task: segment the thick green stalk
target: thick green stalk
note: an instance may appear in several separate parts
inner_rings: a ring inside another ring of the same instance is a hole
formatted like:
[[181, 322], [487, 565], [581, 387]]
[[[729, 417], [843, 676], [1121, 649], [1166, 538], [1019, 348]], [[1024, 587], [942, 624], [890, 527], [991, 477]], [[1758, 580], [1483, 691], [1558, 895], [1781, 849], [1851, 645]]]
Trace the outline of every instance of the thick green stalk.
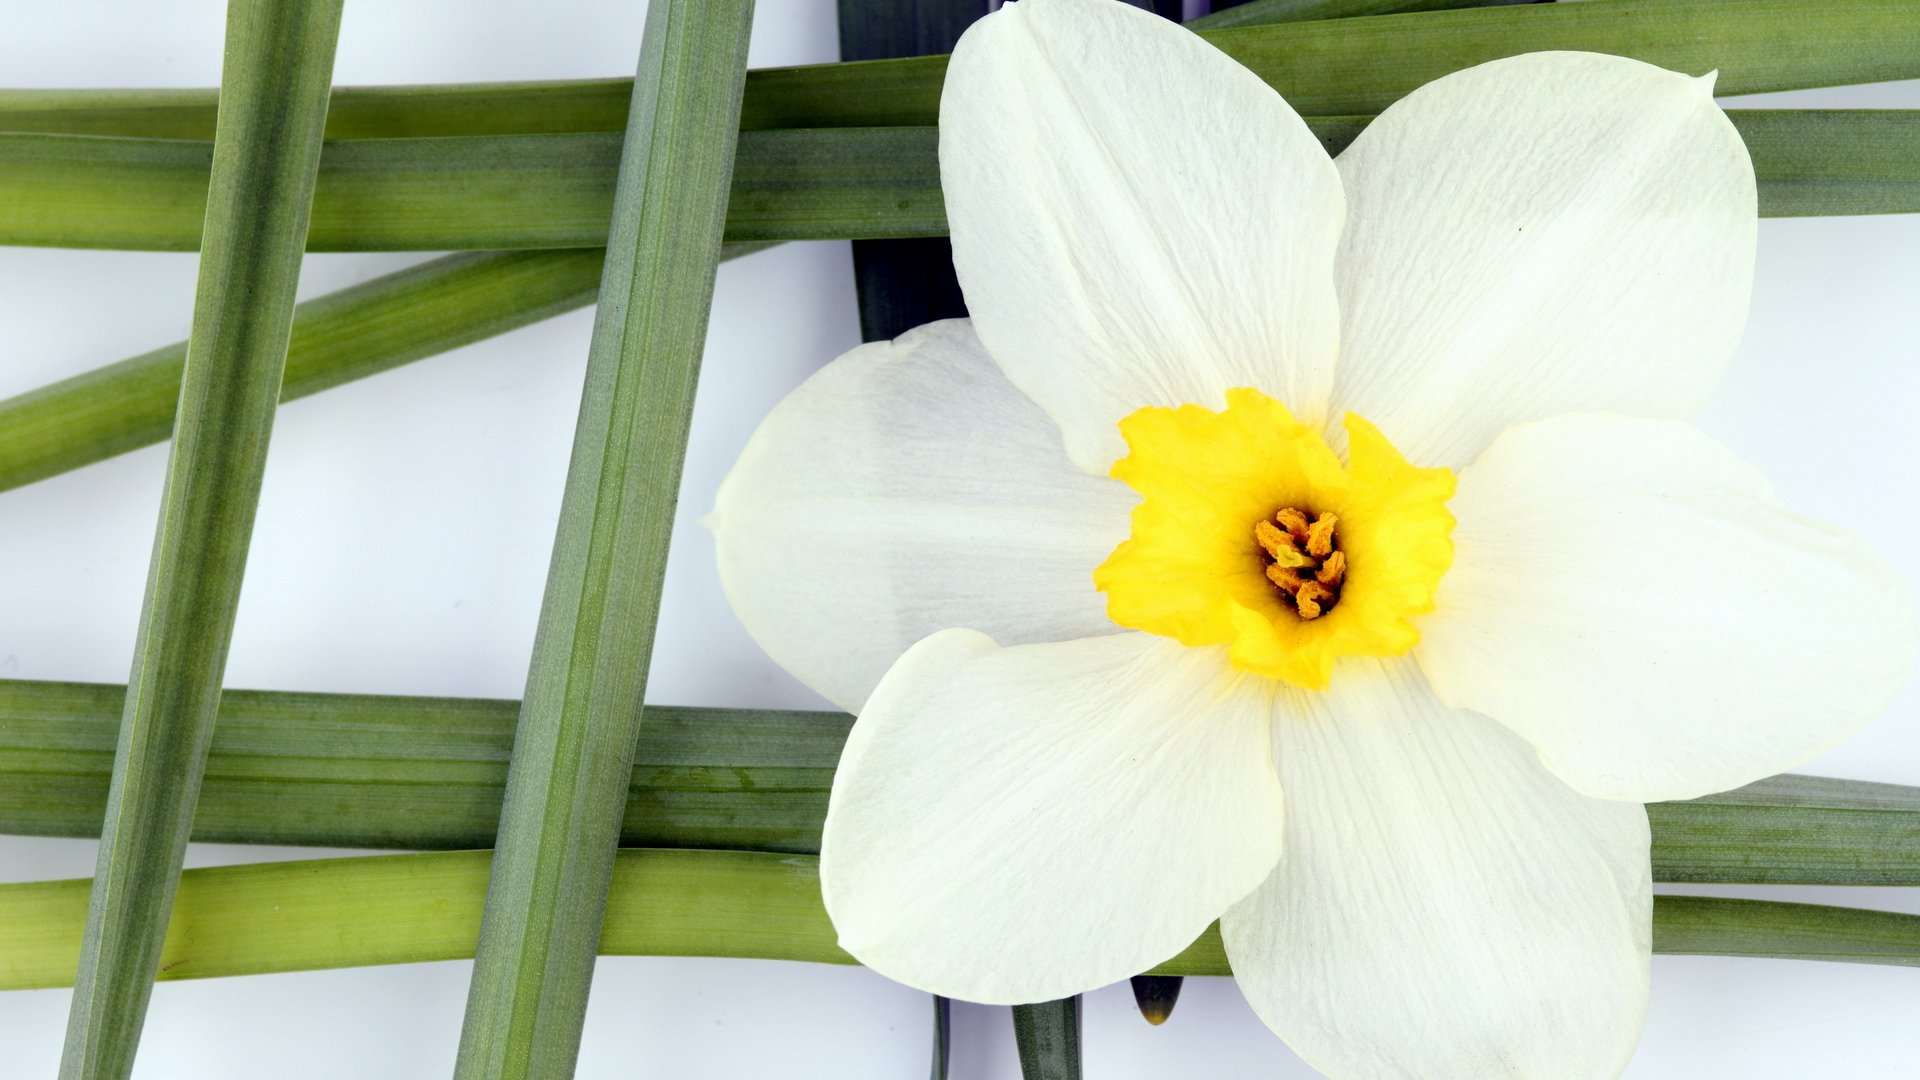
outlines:
[[1728, 113], [1749, 149], [1758, 179], [1761, 216], [1783, 217], [1920, 212], [1920, 110], [1827, 110], [1813, 114], [1790, 110], [1733, 110]]
[[[1909, 0], [1587, 0], [1577, 3], [1469, 9], [1248, 27], [1202, 32], [1208, 39], [1281, 91], [1303, 116], [1375, 113], [1422, 84], [1448, 73], [1493, 59], [1541, 50], [1574, 49], [1625, 55], [1693, 75], [1719, 70], [1718, 93], [1737, 94], [1920, 76], [1920, 6]], [[946, 58], [936, 57], [756, 71], [742, 125], [757, 128], [926, 124], [935, 122]]]
[[[595, 248], [548, 251], [456, 254], [405, 269], [296, 305], [280, 401], [284, 403], [592, 304], [598, 288], [603, 253]], [[174, 425], [187, 343], [180, 342], [0, 401], [0, 492], [169, 439]], [[765, 245], [729, 245], [722, 259], [761, 249]]]
[[1648, 807], [1653, 833], [1652, 857], [1657, 880], [1673, 882], [1783, 884], [1920, 885], [1920, 788], [1783, 774], [1731, 791], [1690, 801], [1653, 804]]
[[[475, 848], [490, 845], [497, 827], [520, 704], [508, 701], [309, 694], [235, 690], [224, 694], [194, 826], [194, 839], [203, 841], [387, 848]], [[655, 706], [647, 708], [647, 732], [629, 778], [620, 841], [628, 846], [717, 847], [816, 853], [828, 788], [851, 721], [839, 713], [756, 712]], [[109, 778], [123, 687], [89, 684], [0, 681], [0, 832], [71, 836], [96, 836]]]
[[[950, 242], [936, 235], [857, 240], [851, 245], [862, 341], [889, 340], [920, 324], [967, 314], [953, 266]], [[967, 27], [990, 10], [989, 0], [839, 0], [838, 9], [842, 60], [854, 61], [944, 53], [952, 49]], [[925, 145], [902, 146], [898, 161], [925, 157]], [[923, 161], [917, 176], [925, 181]]]
[[[628, 114], [632, 89], [631, 78], [496, 83], [334, 87], [324, 133], [329, 140], [578, 132], [621, 132]], [[59, 133], [202, 140], [211, 138], [215, 127], [217, 90], [209, 89], [55, 89], [0, 89], [0, 131]]]
[[[312, 251], [601, 247], [606, 243], [620, 153], [620, 135], [591, 134], [346, 141], [327, 144], [307, 243]], [[0, 134], [0, 244], [179, 251], [196, 249], [211, 154], [211, 143], [52, 134]], [[729, 241], [944, 233], [932, 128], [856, 132], [765, 131], [741, 133], [727, 237]]]
[[[618, 138], [585, 134], [358, 141], [328, 144], [308, 243], [311, 250], [416, 250], [595, 247], [605, 242], [617, 164]], [[923, 127], [788, 129], [741, 133], [725, 235], [733, 243], [811, 239], [937, 237], [947, 232], [937, 160], [937, 128]], [[204, 198], [209, 144], [84, 136], [0, 134], [0, 244], [191, 251], [197, 244], [199, 214]], [[1920, 110], [1734, 110], [1729, 113], [1747, 142], [1757, 172], [1763, 217], [1920, 211]], [[1368, 116], [1309, 118], [1328, 150], [1337, 153], [1359, 133]]]
[[1011, 1012], [1023, 1080], [1080, 1080], [1082, 1072], [1081, 1033], [1081, 998], [1075, 996], [1058, 1000], [1012, 1007]]
[[[1920, 967], [1920, 915], [1810, 904], [1711, 897], [1655, 895], [1653, 913], [1653, 952], [1663, 954], [1766, 957]], [[1179, 955], [1153, 970], [1155, 974], [1205, 975], [1230, 973], [1217, 923]]]
[[316, 172], [340, 15], [340, 0], [235, 0], [228, 12], [221, 98], [190, 340], [184, 364], [177, 424], [111, 782], [60, 1073], [69, 1080], [123, 1077], [131, 1072], [208, 753], [283, 369]]
[[723, 233], [753, 7], [752, 0], [655, 0], [649, 7], [620, 170], [582, 405], [504, 803], [456, 1071], [460, 1079], [571, 1075], [576, 1057], [632, 764], [685, 443]]
[[1216, 2], [1212, 13], [1187, 21], [1187, 25], [1196, 30], [1215, 30], [1287, 22], [1311, 21], [1366, 16], [1539, 2], [1539, 0], [1248, 0], [1229, 6]]
[[948, 1080], [951, 1051], [951, 1002], [948, 998], [936, 995], [931, 998], [933, 1017], [930, 1062], [930, 1080]]
[[[486, 846], [494, 836], [519, 704], [510, 701], [233, 691], [224, 694], [193, 831], [196, 840], [357, 847], [454, 848]], [[631, 846], [736, 848], [788, 853], [816, 853], [833, 771], [852, 721], [845, 714], [653, 707], [628, 784], [621, 843]], [[1722, 883], [1920, 885], [1920, 788], [1784, 775], [1702, 800], [1650, 805], [1655, 880]], [[0, 680], [0, 833], [96, 836], [111, 769], [123, 688], [94, 684]]]
[[[266, 863], [186, 871], [163, 953], [162, 979], [182, 979], [458, 959], [473, 955], [491, 853], [465, 851]], [[852, 964], [838, 945], [820, 898], [814, 857], [763, 853], [626, 849], [615, 860], [600, 947], [603, 954], [737, 957]], [[1920, 966], [1920, 916], [1826, 906], [1719, 898], [1659, 896], [1654, 905], [1655, 952], [1787, 958]], [[0, 990], [67, 986], [81, 937], [88, 884], [86, 880], [0, 885]], [[1155, 973], [1220, 976], [1231, 973], [1215, 927]]]
[[[424, 263], [295, 306], [280, 401], [291, 401], [593, 303], [598, 286], [602, 253], [596, 249], [458, 254]], [[0, 490], [10, 489], [168, 439], [173, 431], [188, 343], [180, 342], [0, 401]]]
[[[1205, 30], [1204, 35], [1280, 89], [1303, 115], [1370, 114], [1441, 74], [1500, 57], [1554, 48], [1623, 54], [1695, 75], [1719, 69], [1718, 92], [1735, 94], [1920, 77], [1920, 7], [1907, 0], [1584, 0], [1578, 3], [1507, 6], [1383, 15], [1356, 22], [1343, 19]], [[336, 91], [329, 137], [352, 138], [620, 131], [626, 114], [627, 79], [569, 82], [353, 88]], [[749, 74], [741, 125], [752, 128], [931, 124], [935, 118], [944, 57], [755, 70]], [[211, 129], [213, 95], [205, 90], [0, 90], [0, 130], [206, 138]]]

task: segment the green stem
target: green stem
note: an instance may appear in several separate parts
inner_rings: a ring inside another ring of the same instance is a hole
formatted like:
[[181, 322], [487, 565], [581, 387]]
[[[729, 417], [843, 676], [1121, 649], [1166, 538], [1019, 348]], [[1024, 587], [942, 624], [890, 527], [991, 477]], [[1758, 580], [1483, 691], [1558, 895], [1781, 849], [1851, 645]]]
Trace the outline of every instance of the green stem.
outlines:
[[60, 1072], [68, 1080], [97, 1080], [130, 1074], [160, 955], [210, 741], [283, 370], [316, 172], [340, 15], [340, 0], [237, 0], [229, 7], [221, 97], [190, 342], [184, 362], [177, 424], [124, 710]]
[[1216, 2], [1212, 13], [1187, 21], [1188, 26], [1197, 30], [1215, 30], [1283, 22], [1309, 21], [1477, 7], [1489, 7], [1532, 2], [1536, 0], [1248, 0], [1229, 7]]
[[[851, 245], [862, 341], [889, 340], [916, 326], [946, 318], [965, 317], [966, 308], [952, 264], [951, 244], [942, 236], [859, 239]], [[989, 0], [838, 0], [841, 59], [851, 61], [943, 53], [951, 50], [967, 27], [990, 10]], [[903, 148], [901, 159], [925, 156], [925, 146]]]
[[[607, 240], [621, 141], [615, 133], [346, 141], [327, 144], [307, 243], [312, 251], [602, 247]], [[205, 200], [211, 143], [53, 134], [0, 134], [0, 243], [84, 248], [194, 251]], [[728, 215], [729, 242], [944, 233], [933, 128], [905, 128], [853, 132], [771, 131], [741, 133]]]
[[[295, 306], [280, 401], [291, 401], [593, 303], [598, 284], [602, 254], [595, 249], [545, 252], [457, 254], [425, 263]], [[0, 490], [9, 489], [169, 439], [174, 425], [188, 343], [178, 342], [0, 402]]]
[[929, 1075], [931, 1080], [948, 1080], [951, 1052], [951, 1000], [945, 997], [936, 995], [931, 998], [933, 1016]]
[[[194, 827], [195, 839], [225, 842], [440, 849], [487, 846], [495, 832], [519, 704], [509, 701], [230, 691], [223, 698]], [[789, 853], [816, 853], [829, 787], [851, 720], [842, 714], [651, 706], [628, 787], [621, 842], [629, 846], [737, 848]], [[1788, 884], [1920, 885], [1920, 788], [1784, 775], [1702, 800], [1651, 805], [1654, 877], [1663, 881]], [[123, 687], [92, 684], [0, 680], [0, 833], [95, 836], [108, 785]]]
[[1011, 1007], [1012, 1019], [1023, 1080], [1080, 1080], [1082, 1072], [1081, 1033], [1081, 998], [1074, 996], [1058, 1000]]
[[[618, 148], [616, 136], [583, 134], [376, 140], [328, 144], [308, 242], [312, 250], [417, 250], [598, 247], [609, 224]], [[813, 239], [936, 237], [947, 233], [937, 160], [937, 129], [931, 127], [774, 129], [741, 133], [728, 210], [726, 240], [739, 243]], [[0, 243], [118, 249], [191, 250], [197, 247], [210, 147], [203, 143], [65, 135], [0, 134]], [[1920, 110], [1732, 110], [1755, 164], [1764, 217], [1920, 211]], [[1368, 116], [1309, 118], [1328, 149], [1337, 153], [1365, 126]]]
[[[182, 878], [159, 978], [169, 980], [459, 959], [473, 955], [491, 854], [466, 851], [253, 864], [186, 871]], [[603, 954], [738, 957], [847, 964], [818, 894], [816, 861], [813, 857], [744, 852], [625, 849], [615, 859], [600, 949]], [[1920, 916], [1805, 904], [1698, 897], [1659, 896], [1654, 905], [1655, 952], [1788, 958], [1920, 966]], [[0, 990], [68, 986], [81, 936], [88, 884], [86, 880], [0, 885]], [[1153, 973], [1159, 975], [1222, 975], [1230, 973], [1216, 928]]]
[[[1203, 34], [1279, 88], [1303, 115], [1373, 113], [1438, 75], [1500, 57], [1555, 48], [1620, 54], [1696, 75], [1719, 69], [1718, 92], [1732, 94], [1920, 77], [1920, 9], [1909, 0], [1585, 0], [1579, 3], [1488, 7], [1309, 22], [1210, 29]], [[569, 82], [349, 88], [337, 90], [327, 132], [332, 139], [621, 131], [627, 111], [631, 80], [601, 79]], [[934, 122], [945, 57], [756, 70], [749, 74], [741, 124], [747, 128], [929, 124]], [[207, 138], [212, 129], [213, 93], [206, 90], [0, 90], [0, 130]]]
[[[1372, 114], [1441, 75], [1498, 58], [1536, 51], [1569, 49], [1619, 54], [1694, 75], [1719, 70], [1718, 93], [1739, 94], [1920, 76], [1920, 7], [1907, 0], [1587, 0], [1577, 3], [1454, 10], [1205, 31], [1202, 35], [1273, 85], [1303, 115]], [[742, 124], [753, 128], [927, 124], [935, 122], [947, 58], [933, 57], [755, 71]]]
[[571, 1075], [577, 1054], [635, 746], [690, 415], [725, 224], [753, 0], [655, 0], [649, 7], [620, 169], [581, 410], [505, 797], [455, 1075], [461, 1079]]
[[[296, 305], [280, 401], [284, 403], [592, 304], [597, 292], [602, 261], [599, 249], [535, 252], [464, 253], [430, 261]], [[187, 344], [179, 342], [0, 401], [0, 492], [167, 440], [173, 431]], [[763, 245], [731, 245], [722, 258], [734, 258]]]
[[[324, 132], [328, 140], [622, 131], [629, 111], [633, 80], [623, 77], [604, 79], [406, 86], [335, 87]], [[198, 140], [211, 139], [215, 127], [217, 91], [207, 88], [175, 89], [59, 89], [0, 89], [0, 130]]]

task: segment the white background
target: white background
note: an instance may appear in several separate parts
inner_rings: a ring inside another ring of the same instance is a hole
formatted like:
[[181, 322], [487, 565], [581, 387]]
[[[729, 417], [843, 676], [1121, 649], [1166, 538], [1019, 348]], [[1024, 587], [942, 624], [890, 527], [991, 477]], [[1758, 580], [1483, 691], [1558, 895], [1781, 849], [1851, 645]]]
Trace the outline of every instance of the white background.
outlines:
[[[517, 697], [522, 687], [559, 500], [592, 317], [585, 310], [289, 405], [279, 414], [227, 682], [239, 687]], [[1763, 222], [1753, 319], [1735, 368], [1702, 422], [1771, 474], [1785, 502], [1862, 531], [1920, 582], [1920, 510], [1911, 481], [1920, 458], [1920, 216]], [[648, 697], [657, 703], [825, 707], [763, 657], [732, 618], [716, 584], [709, 538], [694, 524], [750, 430], [785, 391], [858, 340], [847, 245], [790, 244], [721, 268]], [[598, 965], [580, 1076], [896, 1078], [925, 1075], [929, 999], [863, 970], [749, 961], [607, 958]], [[469, 969], [465, 962], [161, 984], [156, 990], [136, 1073], [139, 1077], [422, 1077], [450, 1069]], [[1649, 1023], [1630, 1077], [1918, 1076], [1920, 974], [1905, 968], [1659, 956]], [[125, 681], [166, 454], [159, 446], [0, 496], [0, 677]], [[402, 0], [348, 4], [335, 77], [343, 84], [608, 76], [631, 73], [645, 5], [637, 1]], [[195, 284], [193, 255], [0, 249], [0, 397], [184, 338]], [[212, 0], [0, 5], [0, 86], [211, 86], [218, 81], [223, 7]], [[1192, 979], [1170, 1024], [1149, 1029], [1120, 985], [1086, 998], [1088, 1076], [1311, 1077], [1254, 1018], [1228, 979]], [[1920, 785], [1920, 697], [1910, 690], [1882, 722], [1805, 771]], [[51, 1076], [58, 1056], [66, 991], [0, 993], [0, 1077]], [[756, 66], [836, 59], [832, 0], [763, 0], [751, 55]], [[1006, 1010], [956, 1005], [954, 1077], [966, 1080], [1017, 1076]], [[89, 875], [92, 842], [0, 837], [0, 882]], [[425, 256], [317, 255], [306, 261], [300, 293], [307, 298], [390, 271]], [[1920, 106], [1920, 83], [1775, 96], [1768, 104]], [[1920, 897], [1890, 889], [1706, 890], [1920, 911]], [[318, 853], [196, 845], [189, 866]]]

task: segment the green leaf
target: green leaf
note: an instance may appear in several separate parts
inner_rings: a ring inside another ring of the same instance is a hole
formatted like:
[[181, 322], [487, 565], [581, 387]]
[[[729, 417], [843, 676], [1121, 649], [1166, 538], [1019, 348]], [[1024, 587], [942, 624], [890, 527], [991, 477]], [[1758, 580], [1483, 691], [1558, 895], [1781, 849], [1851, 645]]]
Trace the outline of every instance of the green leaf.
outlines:
[[1655, 898], [1655, 951], [1696, 955], [1747, 956], [1779, 956], [1803, 959], [1920, 967], [1920, 917], [1890, 912], [1806, 904], [1691, 896], [1663, 896]]
[[[459, 254], [425, 263], [295, 306], [280, 401], [289, 401], [593, 303], [598, 285], [602, 253], [594, 249], [545, 252]], [[173, 429], [188, 343], [178, 342], [0, 402], [0, 490], [9, 489], [169, 439]]]
[[[323, 163], [309, 244], [311, 250], [439, 250], [600, 246], [609, 221], [619, 139], [602, 135], [543, 135], [332, 143]], [[937, 161], [937, 128], [927, 127], [769, 130], [742, 133], [729, 201], [726, 239], [733, 243], [943, 236], [947, 229]], [[206, 144], [83, 136], [0, 134], [0, 244], [190, 251], [198, 245], [198, 216], [206, 178]], [[1728, 113], [1746, 140], [1757, 172], [1763, 217], [1920, 211], [1920, 110], [1733, 110]], [[1346, 147], [1370, 117], [1309, 117], [1330, 153]]]
[[752, 0], [655, 0], [648, 9], [573, 453], [511, 765], [455, 1075], [463, 1079], [571, 1075], [577, 1052], [635, 746], [689, 419], [721, 246], [753, 7]]
[[951, 1001], [947, 998], [936, 995], [931, 998], [933, 1010], [933, 1028], [931, 1046], [930, 1080], [948, 1080], [951, 1043]]
[[220, 112], [211, 161], [212, 184], [175, 434], [105, 815], [60, 1073], [71, 1080], [123, 1077], [130, 1073], [162, 946], [213, 727], [286, 353], [340, 16], [339, 0], [235, 0], [228, 12]]
[[[265, 863], [192, 870], [183, 875], [160, 978], [181, 979], [459, 959], [472, 956], [491, 859], [485, 850]], [[717, 956], [849, 964], [819, 898], [816, 859], [804, 856], [729, 851], [624, 849], [615, 858], [600, 951], [605, 955]], [[1920, 966], [1920, 915], [1768, 901], [1659, 896], [1654, 903], [1654, 951], [1661, 953], [1772, 957]], [[88, 882], [83, 880], [0, 885], [0, 990], [67, 986], [81, 937]], [[1220, 976], [1230, 973], [1216, 925], [1155, 973]]]
[[1674, 882], [1737, 882], [1763, 884], [1920, 885], [1920, 788], [1784, 774], [1736, 790], [1689, 801], [1653, 804], [1648, 807], [1653, 834], [1652, 855], [1655, 879]]
[[[1909, 0], [1586, 0], [1576, 3], [1471, 9], [1249, 27], [1206, 32], [1202, 35], [1276, 87], [1303, 116], [1373, 113], [1438, 76], [1490, 60], [1540, 50], [1575, 49], [1624, 55], [1694, 75], [1719, 70], [1718, 93], [1731, 94], [1920, 77], [1920, 7]], [[946, 59], [932, 58], [758, 70], [751, 79], [742, 126], [754, 128], [928, 124], [935, 122]]]
[[1761, 216], [1777, 217], [1920, 212], [1920, 112], [1897, 110], [1835, 110], [1810, 113], [1791, 110], [1732, 110], [1729, 115], [1750, 150], [1758, 180]]
[[[489, 846], [496, 831], [519, 703], [508, 701], [335, 695], [233, 690], [224, 694], [194, 828], [195, 840], [388, 848], [472, 848]], [[841, 714], [806, 712], [774, 713], [652, 706], [629, 782], [621, 842], [633, 846], [729, 847], [816, 853], [832, 773], [852, 721]], [[111, 767], [123, 687], [86, 684], [0, 681], [0, 832], [73, 836], [97, 835]]]
[[[621, 144], [618, 134], [580, 134], [346, 141], [327, 144], [307, 243], [311, 250], [431, 250], [598, 247], [606, 244]], [[0, 244], [181, 251], [197, 248], [212, 144], [185, 141], [40, 134], [0, 134]], [[729, 210], [729, 241], [752, 234], [777, 239], [944, 234], [945, 228], [932, 128], [846, 132], [771, 131], [742, 133]]]
[[[455, 254], [406, 269], [296, 305], [280, 401], [290, 401], [592, 304], [598, 288], [603, 255], [599, 250]], [[169, 439], [173, 428], [187, 343], [179, 342], [0, 401], [0, 490], [10, 489]], [[733, 245], [722, 251], [725, 259], [759, 249], [759, 245]]]
[[[329, 140], [575, 132], [622, 132], [628, 115], [633, 84], [630, 78], [409, 86], [334, 87], [324, 133]], [[0, 89], [0, 131], [61, 133], [201, 140], [212, 138], [215, 125], [217, 92], [212, 89], [56, 89]]]
[[[498, 817], [519, 704], [509, 701], [236, 691], [224, 695], [193, 832], [196, 840], [354, 847], [465, 848], [488, 845]], [[852, 722], [844, 714], [648, 706], [647, 731], [630, 774], [621, 842], [629, 846], [735, 848], [816, 854], [832, 773]], [[1920, 788], [1784, 775], [1705, 799], [1651, 805], [1654, 878], [1663, 881], [1786, 884], [1920, 885]], [[106, 792], [124, 688], [91, 684], [0, 680], [0, 833], [95, 836]]]
[[1012, 1006], [1011, 1013], [1023, 1080], [1080, 1080], [1082, 1073], [1081, 1030], [1081, 999], [1077, 996], [1054, 1001]]
[[[889, 340], [920, 324], [968, 314], [952, 264], [950, 243], [940, 236], [856, 240], [851, 247], [863, 342]], [[990, 10], [989, 0], [839, 0], [841, 58], [855, 60], [935, 54], [950, 50], [967, 26]], [[750, 164], [747, 173], [736, 172], [736, 194], [742, 179], [752, 180], [757, 174]], [[901, 150], [900, 157], [925, 155], [924, 145]], [[752, 208], [744, 199], [738, 209], [730, 208], [730, 218]], [[927, 202], [924, 192], [913, 201]], [[742, 143], [754, 140], [749, 132]]]
[[[1574, 49], [1625, 55], [1696, 75], [1719, 70], [1718, 93], [1734, 94], [1920, 77], [1920, 7], [1909, 0], [1584, 0], [1580, 2], [1451, 10], [1209, 30], [1204, 35], [1273, 84], [1306, 116], [1373, 113], [1438, 75], [1500, 57], [1541, 50]], [[630, 84], [623, 79], [570, 82], [341, 89], [335, 95], [328, 136], [342, 138], [620, 131]], [[915, 125], [934, 123], [945, 57], [755, 70], [750, 73], [741, 124], [748, 128]], [[212, 93], [204, 90], [0, 90], [0, 130], [205, 138], [211, 129]]]
[[[1920, 967], [1920, 915], [1810, 904], [1711, 897], [1655, 895], [1653, 913], [1653, 952], [1663, 954], [1764, 957]], [[1154, 971], [1160, 974], [1226, 974], [1229, 968], [1217, 924], [1185, 951]]]
[[1311, 21], [1352, 17], [1540, 2], [1540, 0], [1246, 0], [1229, 5], [1215, 1], [1213, 12], [1187, 21], [1186, 25], [1197, 30], [1214, 30], [1286, 22]]

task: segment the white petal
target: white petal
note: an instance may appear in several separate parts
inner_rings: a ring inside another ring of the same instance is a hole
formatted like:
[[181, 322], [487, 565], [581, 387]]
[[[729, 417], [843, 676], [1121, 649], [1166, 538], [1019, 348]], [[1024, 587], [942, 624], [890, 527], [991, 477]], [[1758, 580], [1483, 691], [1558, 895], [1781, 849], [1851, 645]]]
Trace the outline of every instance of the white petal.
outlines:
[[1906, 588], [1896, 572], [1858, 537], [1777, 507], [1763, 478], [1720, 445], [1684, 423], [1580, 414], [1526, 425], [1504, 434], [1458, 479], [1455, 563], [1442, 583], [1416, 655], [1444, 701], [1492, 716], [1536, 744], [1546, 765], [1574, 787], [1599, 797], [1649, 801], [1688, 798], [1741, 785], [1802, 763], [1843, 740], [1879, 714], [1907, 677], [1915, 652], [1914, 615]]
[[1324, 695], [1293, 691], [1275, 715], [1275, 754], [1288, 801], [1285, 856], [1267, 883], [1222, 918], [1225, 946], [1239, 985], [1256, 1012], [1302, 1057], [1332, 1077], [1484, 1080], [1492, 1076], [1569, 1080], [1618, 1076], [1635, 1044], [1646, 1004], [1651, 932], [1649, 833], [1642, 806], [1580, 797], [1544, 771], [1524, 743], [1484, 718], [1442, 707], [1410, 661], [1347, 661]]
[[1344, 211], [1339, 179], [1323, 148], [1292, 109], [1260, 79], [1187, 29], [1112, 0], [1020, 0], [975, 23], [955, 49], [940, 101], [941, 170], [956, 269], [983, 341], [1012, 378], [1061, 424], [1072, 460], [1100, 474], [1125, 451], [1115, 423], [1141, 406], [1195, 403], [1218, 408], [1230, 387], [1259, 387], [1311, 423], [1325, 415], [1339, 328], [1331, 265]]
[[1270, 753], [1268, 684], [1231, 674], [1222, 649], [1192, 649], [1145, 633], [1000, 649], [985, 635], [953, 629], [916, 644], [879, 686], [854, 728], [839, 766], [824, 829], [821, 892], [845, 950], [892, 979], [948, 996], [992, 1004], [1061, 998], [1131, 976], [1173, 956], [1268, 874], [1280, 852], [1282, 804]]
[[1740, 337], [1749, 304], [1756, 233], [1756, 190], [1751, 164], [1738, 134], [1711, 98], [1711, 83], [1617, 57], [1580, 53], [1538, 53], [1500, 60], [1440, 78], [1387, 109], [1338, 160], [1351, 211], [1338, 262], [1344, 335], [1335, 404], [1373, 420], [1414, 462], [1459, 467], [1512, 423], [1587, 409], [1666, 417], [1689, 417], [1716, 384]]
[[1065, 459], [1055, 426], [988, 361], [964, 319], [919, 327], [895, 341], [863, 345], [821, 370], [779, 404], [756, 432], [720, 489], [709, 523], [715, 533], [720, 578], [737, 615], [770, 656], [810, 687], [855, 712], [887, 669], [914, 642], [938, 629], [974, 627], [1016, 644], [1118, 633], [1092, 583], [1091, 572], [1127, 534], [1135, 497], [1116, 481], [1087, 476]]

